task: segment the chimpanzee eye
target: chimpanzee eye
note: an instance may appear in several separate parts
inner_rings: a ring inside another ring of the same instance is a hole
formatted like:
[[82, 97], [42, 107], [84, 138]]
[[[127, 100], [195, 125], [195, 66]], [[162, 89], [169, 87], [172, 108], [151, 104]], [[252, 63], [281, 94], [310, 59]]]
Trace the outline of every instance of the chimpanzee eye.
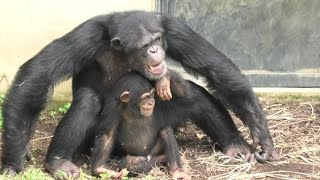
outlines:
[[142, 48], [147, 49], [149, 45], [147, 44], [145, 44], [145, 46], [144, 44]]
[[161, 41], [161, 37], [158, 37], [154, 40], [157, 41]]
[[102, 133], [98, 133], [96, 136], [96, 139], [100, 138], [102, 135]]
[[144, 97], [146, 98], [141, 99], [141, 103], [143, 104], [147, 104], [146, 103], [148, 99], [148, 97]]

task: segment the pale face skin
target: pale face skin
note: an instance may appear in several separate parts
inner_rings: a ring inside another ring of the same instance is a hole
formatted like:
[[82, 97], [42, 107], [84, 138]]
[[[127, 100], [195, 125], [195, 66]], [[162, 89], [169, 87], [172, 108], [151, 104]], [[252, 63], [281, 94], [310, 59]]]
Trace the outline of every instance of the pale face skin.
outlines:
[[[147, 92], [141, 95], [140, 100], [138, 105], [139, 107], [140, 114], [145, 117], [150, 117], [153, 113], [154, 108], [155, 104], [155, 100], [154, 97], [155, 93], [155, 89], [154, 88]], [[122, 93], [120, 97], [121, 101], [127, 103], [130, 101], [130, 92], [128, 91], [126, 91]]]
[[141, 100], [139, 106], [140, 111], [141, 115], [145, 116], [146, 117], [150, 117], [153, 113], [154, 108], [155, 104], [154, 93], [155, 95], [155, 89], [153, 89], [149, 92], [145, 93], [141, 96]]

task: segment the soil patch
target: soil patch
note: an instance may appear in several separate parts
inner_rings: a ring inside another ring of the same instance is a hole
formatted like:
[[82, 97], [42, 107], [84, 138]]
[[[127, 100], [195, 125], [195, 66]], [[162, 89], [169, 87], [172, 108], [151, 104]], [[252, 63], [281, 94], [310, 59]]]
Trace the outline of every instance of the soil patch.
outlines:
[[[281, 179], [320, 179], [320, 103], [315, 101], [313, 102], [293, 101], [279, 102], [274, 100], [270, 101], [263, 100], [262, 103], [267, 116], [269, 128], [274, 141], [275, 147], [281, 156], [281, 160], [277, 162], [269, 162], [265, 164], [253, 163], [243, 163], [241, 159], [237, 159], [234, 163], [229, 163], [230, 159], [218, 150], [215, 143], [193, 124], [189, 123], [178, 129], [177, 137], [180, 148], [181, 157], [184, 170], [192, 176], [192, 179]], [[46, 110], [41, 117], [42, 120], [37, 125], [35, 133], [32, 140], [31, 147], [33, 158], [28, 164], [41, 168], [47, 151], [48, 146], [55, 128], [61, 118], [61, 114], [52, 118]], [[147, 175], [159, 179], [167, 179], [169, 177], [163, 167], [156, 167]], [[251, 143], [251, 138], [247, 128], [243, 126], [239, 119], [233, 116], [236, 123], [246, 140]], [[85, 172], [89, 172], [90, 166], [89, 160], [86, 156], [79, 165]], [[137, 179], [144, 177], [146, 175], [139, 175]]]

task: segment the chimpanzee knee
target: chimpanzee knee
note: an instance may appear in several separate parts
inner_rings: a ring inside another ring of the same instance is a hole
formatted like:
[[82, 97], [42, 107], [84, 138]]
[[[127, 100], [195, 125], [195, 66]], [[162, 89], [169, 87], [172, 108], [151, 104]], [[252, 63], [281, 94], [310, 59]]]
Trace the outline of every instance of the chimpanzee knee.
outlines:
[[169, 137], [167, 136], [171, 137], [169, 136], [173, 137], [172, 136], [174, 137], [174, 133], [172, 129], [170, 128], [164, 128], [166, 129], [162, 129], [160, 132], [161, 137]]

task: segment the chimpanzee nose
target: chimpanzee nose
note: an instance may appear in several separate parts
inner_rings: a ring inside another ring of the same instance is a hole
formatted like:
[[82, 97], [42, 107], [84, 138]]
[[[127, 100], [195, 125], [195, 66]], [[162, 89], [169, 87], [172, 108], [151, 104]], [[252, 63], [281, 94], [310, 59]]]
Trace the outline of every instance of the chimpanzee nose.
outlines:
[[152, 53], [156, 53], [158, 49], [159, 48], [155, 46], [151, 46], [149, 49], [149, 52]]
[[153, 99], [155, 98], [150, 98], [152, 99], [148, 99], [150, 100], [146, 103], [149, 105], [153, 105], [155, 100]]

